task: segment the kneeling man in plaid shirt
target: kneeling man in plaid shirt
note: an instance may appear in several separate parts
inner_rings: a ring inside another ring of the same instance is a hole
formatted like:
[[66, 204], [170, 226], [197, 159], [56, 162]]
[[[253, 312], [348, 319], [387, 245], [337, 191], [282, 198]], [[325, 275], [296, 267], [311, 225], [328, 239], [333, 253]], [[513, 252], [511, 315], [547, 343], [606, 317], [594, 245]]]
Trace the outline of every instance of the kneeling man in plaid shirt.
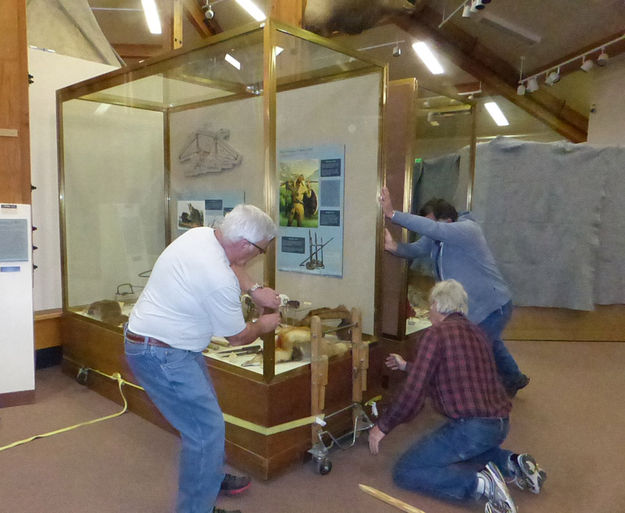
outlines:
[[449, 419], [443, 426], [420, 440], [406, 451], [396, 463], [393, 473], [395, 483], [400, 487], [452, 501], [485, 500], [485, 513], [516, 513], [516, 508], [505, 481], [513, 482], [520, 488], [539, 493], [547, 475], [528, 453], [517, 454], [500, 448], [508, 433], [511, 405], [496, 370], [492, 349], [483, 331], [465, 317], [469, 307], [467, 295], [461, 284], [453, 279], [436, 283], [430, 294], [430, 318], [432, 325], [422, 337], [415, 360], [407, 363], [400, 355], [390, 354], [386, 361], [387, 367], [407, 372], [403, 388], [369, 433], [369, 446], [372, 454], [378, 454], [380, 441], [398, 424], [409, 421], [418, 414], [428, 396], [432, 399], [434, 407]]

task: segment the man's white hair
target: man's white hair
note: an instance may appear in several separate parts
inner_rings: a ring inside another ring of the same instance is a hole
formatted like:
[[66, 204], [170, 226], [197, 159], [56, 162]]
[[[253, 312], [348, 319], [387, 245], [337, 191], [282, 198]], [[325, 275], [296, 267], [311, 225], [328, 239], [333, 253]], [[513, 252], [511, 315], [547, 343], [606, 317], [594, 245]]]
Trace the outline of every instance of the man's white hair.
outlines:
[[449, 279], [437, 283], [432, 289], [430, 295], [430, 304], [434, 305], [435, 309], [440, 313], [445, 315], [453, 313], [461, 313], [466, 315], [468, 312], [468, 296], [462, 285], [457, 280]]
[[242, 239], [255, 243], [265, 240], [269, 240], [274, 239], [277, 235], [277, 228], [273, 220], [263, 211], [256, 206], [245, 204], [239, 204], [228, 213], [226, 215], [218, 227], [226, 241], [232, 242], [236, 242]]

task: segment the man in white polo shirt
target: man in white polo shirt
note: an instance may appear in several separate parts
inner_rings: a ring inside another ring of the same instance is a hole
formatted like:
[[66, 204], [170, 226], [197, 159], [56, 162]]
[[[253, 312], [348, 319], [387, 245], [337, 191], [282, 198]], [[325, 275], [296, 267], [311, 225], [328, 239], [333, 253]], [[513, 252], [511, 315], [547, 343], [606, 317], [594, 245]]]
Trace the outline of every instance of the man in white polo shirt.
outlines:
[[[181, 444], [178, 497], [176, 513], [218, 513], [224, 511], [213, 507], [220, 489], [231, 494], [249, 487], [249, 478], [223, 475], [225, 432], [223, 416], [202, 353], [214, 335], [224, 337], [234, 346], [251, 343], [262, 334], [274, 330], [280, 323], [278, 294], [273, 290], [254, 283], [244, 270], [246, 264], [264, 251], [278, 233], [272, 218], [252, 205], [237, 205], [224, 219], [218, 228], [199, 227], [189, 230], [172, 242], [157, 259], [147, 284], [131, 313], [125, 335], [126, 358], [136, 378], [166, 419], [180, 432]], [[253, 323], [244, 321], [240, 300], [241, 290], [247, 291], [258, 306], [274, 310], [261, 316]]]

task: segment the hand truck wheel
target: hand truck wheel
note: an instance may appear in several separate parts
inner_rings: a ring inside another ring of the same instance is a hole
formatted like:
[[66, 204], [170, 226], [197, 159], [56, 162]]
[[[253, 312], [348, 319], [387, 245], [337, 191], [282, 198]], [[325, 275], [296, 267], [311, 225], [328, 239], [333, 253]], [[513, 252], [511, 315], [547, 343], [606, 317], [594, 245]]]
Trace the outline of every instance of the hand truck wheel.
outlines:
[[322, 460], [317, 461], [317, 471], [320, 475], [324, 475], [329, 474], [332, 468], [332, 463], [329, 459], [325, 458], [321, 459]]

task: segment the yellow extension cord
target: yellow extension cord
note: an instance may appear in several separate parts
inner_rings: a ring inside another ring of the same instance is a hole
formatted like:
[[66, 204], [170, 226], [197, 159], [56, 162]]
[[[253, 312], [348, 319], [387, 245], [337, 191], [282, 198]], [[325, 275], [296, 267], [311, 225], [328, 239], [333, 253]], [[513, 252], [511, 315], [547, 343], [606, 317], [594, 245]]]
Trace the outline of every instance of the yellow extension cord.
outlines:
[[107, 375], [96, 370], [94, 371], [118, 382], [118, 387], [124, 403], [123, 408], [120, 412], [92, 420], [83, 422], [78, 424], [50, 432], [33, 436], [29, 438], [14, 442], [6, 446], [0, 447], [0, 451], [2, 451], [24, 444], [28, 443], [37, 439], [51, 436], [72, 430], [81, 427], [120, 416], [127, 411], [128, 404], [121, 387], [126, 384], [140, 388], [133, 384], [124, 380], [119, 373], [116, 373], [112, 376]]
[[[0, 447], [0, 452], [38, 439], [47, 437], [62, 433], [84, 426], [111, 419], [120, 416], [126, 412], [128, 408], [128, 404], [122, 389], [123, 385], [128, 385], [143, 391], [143, 387], [123, 379], [120, 373], [116, 372], [112, 376], [95, 369], [88, 368], [86, 369], [118, 382], [118, 386], [123, 402], [123, 409], [117, 413], [88, 421], [43, 434], [35, 435], [29, 438], [14, 442], [6, 446]], [[317, 418], [323, 419], [324, 415], [311, 416], [270, 427], [261, 426], [245, 420], [224, 413], [223, 416], [225, 421], [243, 428], [254, 431], [263, 435], [267, 436], [298, 427], [314, 423]]]

